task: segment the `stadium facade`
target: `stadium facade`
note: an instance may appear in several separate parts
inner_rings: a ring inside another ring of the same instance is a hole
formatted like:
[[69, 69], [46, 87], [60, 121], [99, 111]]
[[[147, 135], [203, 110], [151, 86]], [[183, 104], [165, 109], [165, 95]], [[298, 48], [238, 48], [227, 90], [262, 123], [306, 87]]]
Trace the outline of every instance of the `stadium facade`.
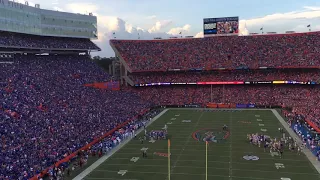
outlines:
[[7, 31], [28, 34], [46, 36], [68, 37], [81, 38], [90, 38], [97, 39], [97, 18], [91, 14], [89, 15], [74, 14], [65, 12], [61, 12], [49, 10], [41, 9], [39, 4], [36, 4], [35, 7], [29, 6], [27, 2], [23, 4], [12, 1], [4, 0], [0, 0], [0, 31]]

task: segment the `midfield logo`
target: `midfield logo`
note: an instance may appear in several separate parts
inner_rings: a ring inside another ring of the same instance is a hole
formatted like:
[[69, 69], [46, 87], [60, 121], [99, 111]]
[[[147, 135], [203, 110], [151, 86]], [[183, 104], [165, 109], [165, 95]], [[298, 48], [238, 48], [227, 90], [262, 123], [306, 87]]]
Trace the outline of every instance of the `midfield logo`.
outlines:
[[204, 128], [206, 129], [202, 129], [198, 130], [192, 134], [193, 139], [198, 140], [196, 141], [208, 142], [212, 142], [217, 143], [225, 141], [229, 136], [230, 135], [229, 131], [218, 130], [209, 128]]

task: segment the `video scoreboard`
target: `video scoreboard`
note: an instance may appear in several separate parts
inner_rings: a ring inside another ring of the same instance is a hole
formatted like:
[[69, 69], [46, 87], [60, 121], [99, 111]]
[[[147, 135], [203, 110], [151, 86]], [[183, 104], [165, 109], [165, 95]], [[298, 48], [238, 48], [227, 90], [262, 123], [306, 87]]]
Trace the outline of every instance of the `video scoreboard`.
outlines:
[[238, 35], [239, 31], [239, 17], [223, 17], [219, 18], [207, 18], [203, 19], [203, 27], [204, 37], [219, 36], [223, 36]]

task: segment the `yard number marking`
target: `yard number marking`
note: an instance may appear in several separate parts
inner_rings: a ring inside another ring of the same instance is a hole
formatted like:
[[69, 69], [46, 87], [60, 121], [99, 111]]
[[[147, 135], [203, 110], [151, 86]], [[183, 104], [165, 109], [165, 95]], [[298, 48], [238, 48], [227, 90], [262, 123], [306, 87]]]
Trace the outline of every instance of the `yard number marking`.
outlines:
[[144, 147], [141, 149], [141, 151], [145, 151], [149, 149]]
[[262, 132], [267, 132], [267, 129], [261, 129]]
[[135, 162], [137, 162], [139, 159], [139, 157], [132, 157], [130, 161]]
[[277, 152], [272, 152], [274, 151], [270, 152], [270, 153], [272, 157], [276, 156], [280, 156], [281, 155]]
[[255, 161], [259, 160], [259, 157], [257, 156], [247, 155], [242, 157], [244, 158], [243, 159], [250, 161], [250, 160]]
[[176, 120], [176, 118], [171, 118], [171, 120]]
[[261, 122], [263, 120], [261, 119], [257, 119], [258, 122]]
[[275, 163], [275, 167], [278, 169], [283, 168], [285, 168], [284, 164], [280, 163]]
[[191, 120], [182, 120], [183, 123], [191, 123]]
[[122, 176], [123, 176], [129, 171], [125, 170], [119, 170], [118, 173], [119, 174]]
[[281, 180], [291, 180], [291, 178], [281, 177]]
[[166, 123], [169, 125], [170, 125], [173, 123], [171, 122]]
[[255, 117], [260, 117], [260, 115], [255, 115]]
[[265, 125], [263, 124], [259, 124], [260, 127]]
[[156, 141], [152, 139], [153, 140], [148, 141], [152, 143], [156, 142]]
[[178, 115], [174, 115], [177, 117], [181, 116], [180, 115], [179, 113]]

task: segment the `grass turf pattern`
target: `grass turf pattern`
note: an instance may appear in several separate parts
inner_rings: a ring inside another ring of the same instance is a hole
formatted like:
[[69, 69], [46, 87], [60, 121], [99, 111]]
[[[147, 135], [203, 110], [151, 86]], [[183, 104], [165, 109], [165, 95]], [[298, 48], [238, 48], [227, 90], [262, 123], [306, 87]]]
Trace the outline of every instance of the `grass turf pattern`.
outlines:
[[[249, 143], [247, 139], [247, 134], [260, 133], [279, 138], [282, 136], [278, 130], [282, 126], [278, 120], [270, 110], [244, 110], [220, 110], [212, 111], [190, 110], [177, 110], [171, 109], [150, 125], [146, 130], [161, 130], [168, 122], [168, 136], [171, 141], [171, 180], [198, 180], [205, 179], [205, 142], [196, 140], [192, 135], [197, 131], [202, 132], [211, 131], [216, 135], [222, 132], [223, 124], [227, 125], [230, 133], [226, 140], [218, 140], [218, 142], [210, 142], [208, 146], [208, 180], [315, 180], [320, 179], [319, 175], [304, 154], [298, 155], [296, 151], [290, 152], [286, 146], [282, 159], [278, 156], [271, 156], [269, 149], [265, 152], [263, 148]], [[145, 141], [142, 145], [138, 138], [132, 140], [86, 177], [86, 180], [154, 180], [168, 180], [168, 158], [160, 155], [167, 154], [167, 140], [158, 140], [153, 143]], [[247, 155], [258, 156], [259, 160], [246, 160], [242, 157]], [[142, 148], [148, 148], [148, 158], [142, 158]], [[130, 161], [133, 157], [140, 157], [136, 162]], [[276, 168], [276, 163], [284, 165]], [[119, 170], [124, 170], [125, 173], [119, 174]], [[191, 120], [191, 122], [183, 122], [183, 120]], [[261, 129], [266, 129], [266, 132], [262, 132]], [[142, 136], [144, 132], [137, 136]]]

